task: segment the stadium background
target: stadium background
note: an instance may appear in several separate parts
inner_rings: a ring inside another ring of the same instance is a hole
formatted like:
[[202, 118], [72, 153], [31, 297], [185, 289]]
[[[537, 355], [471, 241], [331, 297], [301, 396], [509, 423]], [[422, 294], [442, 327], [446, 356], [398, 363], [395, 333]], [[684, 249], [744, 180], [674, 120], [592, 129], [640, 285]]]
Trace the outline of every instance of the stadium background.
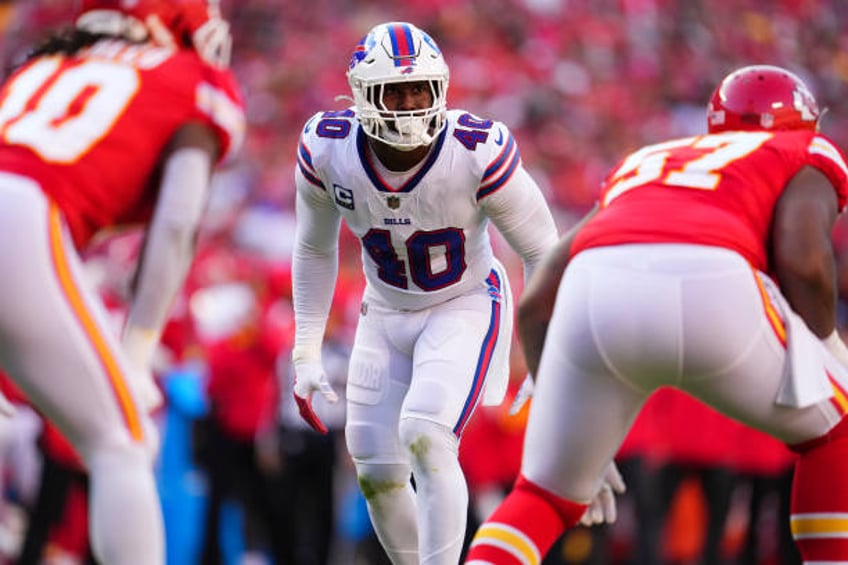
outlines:
[[[206, 375], [210, 346], [250, 325], [257, 325], [282, 358], [291, 340], [288, 263], [292, 240], [295, 149], [301, 126], [316, 111], [344, 108], [334, 97], [349, 94], [344, 74], [352, 47], [374, 23], [391, 20], [410, 20], [431, 33], [442, 48], [451, 70], [448, 105], [504, 121], [515, 132], [525, 165], [542, 186], [563, 231], [592, 204], [600, 179], [623, 153], [643, 144], [704, 131], [704, 104], [718, 80], [737, 65], [775, 63], [795, 71], [808, 83], [826, 112], [821, 129], [844, 148], [848, 147], [848, 5], [842, 0], [411, 0], [403, 2], [351, 0], [224, 0], [221, 7], [234, 28], [233, 68], [245, 92], [250, 127], [242, 155], [217, 175], [199, 259], [169, 333], [160, 377], [171, 402], [161, 416], [165, 438], [161, 475], [172, 563], [185, 564], [194, 559], [204, 492], [203, 472], [193, 465], [189, 432], [209, 402]], [[654, 526], [663, 562], [693, 564], [706, 541], [705, 511], [711, 502], [688, 472], [721, 469], [732, 477], [731, 498], [717, 553], [729, 562], [780, 563], [777, 527], [753, 523], [750, 505], [760, 479], [774, 480], [783, 493], [792, 456], [768, 440], [734, 426], [688, 400], [668, 396], [651, 405], [620, 455], [636, 480], [623, 503], [618, 525], [591, 533], [579, 529], [567, 537], [549, 561], [576, 563], [624, 563], [644, 539], [636, 507], [640, 498], [661, 499], [663, 495], [647, 490], [670, 464], [686, 471], [667, 507], [668, 517]], [[500, 409], [482, 409], [465, 441], [463, 457], [476, 505], [484, 513], [516, 471], [523, 417], [509, 418]], [[0, 45], [5, 73], [48, 28], [70, 20], [73, 2], [57, 0], [0, 1]], [[350, 466], [341, 457], [337, 469], [333, 553], [337, 563], [368, 562], [368, 529], [350, 482]], [[126, 233], [98, 243], [91, 253], [92, 276], [118, 312], [125, 291], [127, 267], [138, 238]], [[339, 290], [331, 328], [341, 363], [356, 320], [359, 264], [356, 242], [344, 236]], [[755, 557], [743, 553], [747, 534], [762, 530]], [[223, 535], [228, 554], [233, 560], [243, 545], [237, 535]], [[298, 427], [283, 401], [273, 423]], [[779, 505], [765, 497], [764, 520], [781, 520]], [[834, 234], [843, 265], [848, 238], [841, 223]], [[498, 253], [513, 267], [520, 267], [497, 236]], [[522, 359], [514, 355], [514, 386], [523, 378]], [[344, 413], [326, 412], [338, 434]], [[246, 314], [251, 305], [261, 305], [258, 317]], [[848, 277], [843, 277], [843, 296], [848, 298]], [[271, 392], [262, 402], [277, 403]], [[237, 396], [238, 385], [226, 392]], [[654, 482], [639, 479], [648, 473]]]

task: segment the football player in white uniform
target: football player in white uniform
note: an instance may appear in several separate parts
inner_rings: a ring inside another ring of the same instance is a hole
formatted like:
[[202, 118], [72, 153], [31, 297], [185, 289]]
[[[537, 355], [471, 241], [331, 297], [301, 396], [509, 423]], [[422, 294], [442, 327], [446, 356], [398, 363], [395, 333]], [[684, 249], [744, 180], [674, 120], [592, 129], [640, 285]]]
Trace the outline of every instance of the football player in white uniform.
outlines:
[[488, 232], [490, 219], [521, 258], [528, 273], [558, 238], [554, 219], [536, 183], [523, 168], [515, 138], [504, 124], [446, 107], [449, 69], [434, 39], [410, 23], [392, 22], [375, 26], [355, 48], [348, 73], [354, 104], [350, 110], [317, 113], [306, 123], [298, 150], [296, 241], [292, 259], [296, 339], [294, 351], [295, 395], [302, 416], [318, 431], [326, 430], [311, 408], [311, 396], [316, 390], [332, 401], [337, 398], [325, 379], [321, 358], [321, 346], [337, 276], [338, 236], [342, 218], [361, 243], [366, 286], [348, 374], [346, 439], [377, 535], [394, 564], [457, 564], [465, 537], [468, 493], [457, 455], [460, 436], [479, 402], [498, 404], [503, 400], [508, 378], [508, 352], [512, 334], [513, 306], [506, 272], [494, 255]]

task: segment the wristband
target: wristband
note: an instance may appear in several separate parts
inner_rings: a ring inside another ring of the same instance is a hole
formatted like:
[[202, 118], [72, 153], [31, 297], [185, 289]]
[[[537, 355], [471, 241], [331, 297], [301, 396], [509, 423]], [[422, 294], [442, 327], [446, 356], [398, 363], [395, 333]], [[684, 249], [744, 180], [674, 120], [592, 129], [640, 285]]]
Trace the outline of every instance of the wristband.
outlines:
[[320, 361], [322, 356], [321, 353], [321, 345], [308, 345], [306, 346], [296, 346], [292, 351], [291, 357], [294, 364], [309, 362]]
[[134, 365], [148, 368], [151, 366], [155, 352], [159, 342], [159, 332], [152, 330], [135, 326], [131, 327], [129, 326], [125, 329], [122, 341], [123, 349], [128, 358]]

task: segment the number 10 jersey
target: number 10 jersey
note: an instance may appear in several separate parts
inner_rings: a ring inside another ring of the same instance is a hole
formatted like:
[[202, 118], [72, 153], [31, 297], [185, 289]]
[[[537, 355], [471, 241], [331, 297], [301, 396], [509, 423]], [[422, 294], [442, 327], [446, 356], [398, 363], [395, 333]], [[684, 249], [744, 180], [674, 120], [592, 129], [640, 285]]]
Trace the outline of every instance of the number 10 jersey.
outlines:
[[40, 57], [27, 63], [8, 80], [0, 94], [0, 170], [17, 173], [36, 180], [63, 212], [78, 248], [83, 246], [100, 228], [148, 220], [156, 197], [160, 160], [175, 132], [183, 125], [194, 122], [205, 125], [217, 133], [222, 159], [237, 151], [244, 135], [244, 118], [241, 97], [231, 72], [204, 63], [194, 51], [163, 49], [147, 44], [133, 44], [118, 40], [102, 40], [72, 56], [59, 55]]

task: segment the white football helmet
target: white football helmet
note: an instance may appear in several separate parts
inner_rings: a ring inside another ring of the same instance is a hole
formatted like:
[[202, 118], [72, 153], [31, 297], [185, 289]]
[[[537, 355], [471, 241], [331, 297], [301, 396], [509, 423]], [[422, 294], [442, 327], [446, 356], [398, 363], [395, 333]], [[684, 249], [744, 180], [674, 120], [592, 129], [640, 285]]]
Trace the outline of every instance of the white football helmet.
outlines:
[[[446, 100], [449, 77], [449, 69], [435, 41], [426, 33], [410, 23], [400, 22], [390, 22], [377, 25], [358, 43], [352, 55], [347, 76], [351, 89], [358, 119], [365, 133], [371, 137], [401, 150], [408, 150], [431, 143], [445, 127], [447, 107]], [[390, 83], [425, 81], [429, 84], [433, 103], [429, 109], [408, 111], [389, 111], [383, 103], [383, 90], [385, 85]]]

